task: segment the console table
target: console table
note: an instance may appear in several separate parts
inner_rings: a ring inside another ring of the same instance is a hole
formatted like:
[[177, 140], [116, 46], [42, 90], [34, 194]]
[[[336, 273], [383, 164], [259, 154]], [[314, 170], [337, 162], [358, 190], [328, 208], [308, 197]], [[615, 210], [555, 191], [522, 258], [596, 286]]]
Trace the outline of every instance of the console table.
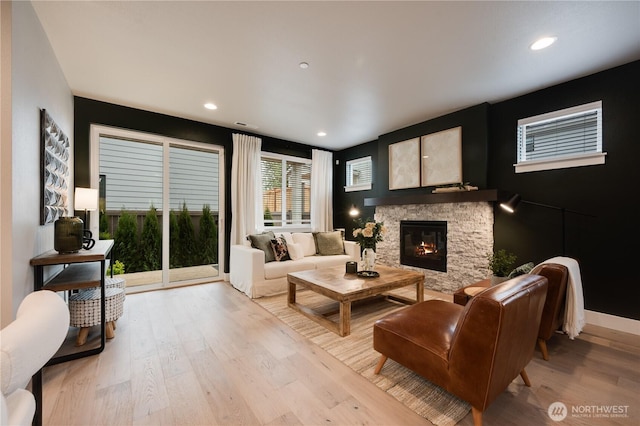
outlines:
[[[99, 287], [101, 292], [101, 331], [100, 342], [98, 346], [78, 351], [65, 341], [60, 349], [44, 366], [48, 366], [100, 353], [104, 350], [106, 341], [105, 324], [105, 291], [106, 259], [112, 257], [112, 251], [114, 244], [114, 240], [98, 240], [91, 250], [81, 249], [78, 253], [61, 254], [53, 249], [31, 259], [30, 265], [34, 267], [34, 291], [47, 290], [57, 292]], [[37, 426], [42, 425], [42, 368], [32, 377], [32, 388], [36, 403], [36, 409], [33, 424]], [[61, 271], [55, 274], [45, 282], [45, 268], [57, 265], [64, 267]]]

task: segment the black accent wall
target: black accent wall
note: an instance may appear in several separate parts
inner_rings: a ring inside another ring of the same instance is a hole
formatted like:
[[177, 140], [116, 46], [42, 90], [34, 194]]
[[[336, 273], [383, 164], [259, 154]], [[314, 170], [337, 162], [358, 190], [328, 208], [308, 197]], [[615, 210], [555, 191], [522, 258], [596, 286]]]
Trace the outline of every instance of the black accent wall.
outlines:
[[[462, 125], [463, 138], [463, 180], [483, 189], [498, 189], [507, 193], [519, 193], [524, 200], [563, 208], [581, 213], [566, 212], [566, 256], [577, 259], [580, 264], [586, 310], [639, 320], [640, 280], [633, 269], [640, 251], [637, 247], [639, 239], [636, 190], [639, 174], [640, 148], [637, 125], [640, 115], [640, 60], [628, 64], [491, 105], [483, 104], [450, 114], [380, 136], [377, 140], [334, 153], [340, 164], [336, 169], [334, 196], [335, 225], [345, 227], [349, 236], [353, 222], [347, 212], [353, 203], [361, 209], [361, 218], [373, 217], [374, 208], [362, 208], [364, 198], [397, 196], [431, 192], [431, 187], [388, 191], [388, 146], [393, 143]], [[598, 100], [603, 101], [603, 151], [607, 153], [606, 164], [546, 171], [516, 174], [513, 165], [516, 161], [516, 126], [519, 119], [578, 105]], [[510, 250], [518, 256], [517, 263], [539, 262], [562, 254], [561, 210], [536, 206], [522, 203], [512, 216], [496, 206], [494, 229], [495, 248]], [[374, 187], [369, 191], [345, 193], [345, 161], [368, 155], [373, 157]]]
[[225, 241], [225, 261], [224, 272], [228, 272], [231, 223], [231, 212], [230, 208], [231, 194], [231, 170], [233, 150], [232, 133], [243, 133], [261, 137], [263, 151], [306, 158], [311, 158], [311, 152], [314, 147], [306, 145], [242, 131], [166, 115], [89, 99], [80, 97], [74, 97], [74, 177], [76, 186], [89, 186], [90, 182], [89, 158], [90, 136], [90, 124], [96, 124], [144, 132], [186, 140], [212, 144], [224, 147], [225, 151], [225, 180], [227, 184], [225, 190], [225, 213], [226, 225], [223, 233]]
[[[632, 266], [637, 262], [639, 237], [636, 186], [639, 175], [640, 144], [637, 127], [640, 115], [640, 60], [632, 63], [492, 105], [490, 111], [489, 185], [507, 191], [520, 193], [524, 200], [561, 207], [593, 216], [566, 212], [566, 256], [576, 258], [580, 263], [586, 309], [639, 320], [640, 280]], [[516, 157], [516, 127], [518, 119], [599, 100], [603, 102], [603, 151], [607, 153], [605, 164], [556, 170], [516, 174], [513, 167]], [[509, 215], [500, 209], [496, 210], [494, 230], [495, 246], [513, 251], [522, 262], [531, 260], [537, 262], [562, 254], [561, 211], [521, 203], [515, 214]]]

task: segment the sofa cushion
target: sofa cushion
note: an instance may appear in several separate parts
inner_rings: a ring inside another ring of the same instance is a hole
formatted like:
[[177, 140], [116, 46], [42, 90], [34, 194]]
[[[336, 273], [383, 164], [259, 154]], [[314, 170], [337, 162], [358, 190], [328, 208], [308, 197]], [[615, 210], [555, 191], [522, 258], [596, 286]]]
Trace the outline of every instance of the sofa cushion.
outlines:
[[248, 235], [251, 242], [251, 247], [262, 250], [265, 254], [265, 263], [271, 262], [275, 261], [275, 257], [271, 245], [271, 240], [276, 238], [272, 231], [268, 231], [258, 234]]
[[276, 261], [285, 261], [291, 259], [289, 253], [286, 241], [285, 241], [284, 237], [277, 237], [271, 240], [270, 244]]
[[343, 240], [341, 231], [329, 231], [327, 232], [314, 232], [313, 236], [316, 248], [316, 253], [323, 256], [332, 255], [340, 255], [345, 253]]
[[309, 270], [315, 269], [314, 263], [303, 259], [296, 261], [274, 262], [266, 264], [264, 269], [265, 273], [265, 279], [274, 279], [286, 277], [287, 273], [293, 272]]
[[353, 260], [349, 255], [334, 255], [332, 256], [321, 256], [305, 257], [305, 260], [313, 263], [317, 269], [325, 268], [329, 267], [342, 266], [344, 267], [346, 262]]
[[302, 246], [304, 256], [314, 256], [316, 253], [315, 241], [312, 233], [292, 233], [293, 242]]

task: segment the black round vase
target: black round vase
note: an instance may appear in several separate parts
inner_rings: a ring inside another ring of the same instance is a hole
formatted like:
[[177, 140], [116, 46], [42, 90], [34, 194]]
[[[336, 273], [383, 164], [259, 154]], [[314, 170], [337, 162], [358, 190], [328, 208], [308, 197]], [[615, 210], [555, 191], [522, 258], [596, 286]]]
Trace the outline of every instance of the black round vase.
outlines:
[[75, 216], [73, 217], [62, 217], [55, 221], [54, 226], [54, 249], [62, 254], [79, 252], [83, 245], [83, 237], [84, 223], [79, 217]]

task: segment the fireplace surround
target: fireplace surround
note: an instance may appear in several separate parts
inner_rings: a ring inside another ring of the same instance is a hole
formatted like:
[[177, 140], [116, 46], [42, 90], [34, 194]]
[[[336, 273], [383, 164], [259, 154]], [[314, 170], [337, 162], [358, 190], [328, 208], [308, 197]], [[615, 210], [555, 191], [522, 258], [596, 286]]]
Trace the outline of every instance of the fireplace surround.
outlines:
[[[452, 202], [429, 204], [406, 204], [376, 205], [375, 210], [375, 221], [384, 222], [387, 229], [384, 240], [376, 245], [377, 262], [387, 265], [422, 271], [425, 275], [425, 288], [448, 293], [452, 293], [463, 287], [487, 278], [490, 274], [487, 268], [487, 255], [493, 251], [493, 203], [485, 201], [476, 202]], [[400, 226], [402, 221], [439, 221], [447, 223], [446, 238], [446, 270], [442, 271], [402, 264], [400, 256], [401, 247]]]

